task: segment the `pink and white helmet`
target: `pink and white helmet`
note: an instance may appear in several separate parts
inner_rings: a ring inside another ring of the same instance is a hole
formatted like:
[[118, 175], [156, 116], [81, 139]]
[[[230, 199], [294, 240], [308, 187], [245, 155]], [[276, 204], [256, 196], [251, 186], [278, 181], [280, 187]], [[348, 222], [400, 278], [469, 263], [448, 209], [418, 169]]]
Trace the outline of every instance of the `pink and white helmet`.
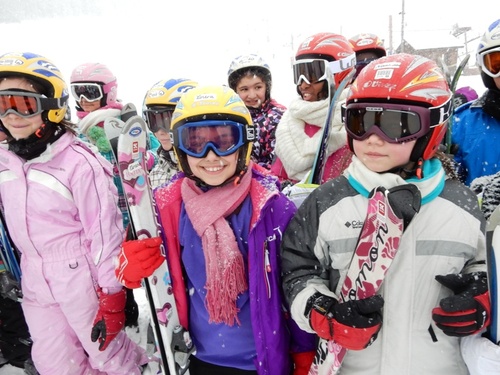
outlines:
[[101, 105], [109, 105], [117, 102], [117, 79], [107, 66], [101, 63], [85, 63], [76, 67], [73, 71], [70, 78], [72, 84], [81, 82], [92, 83], [97, 83], [101, 85], [104, 95], [105, 102]]

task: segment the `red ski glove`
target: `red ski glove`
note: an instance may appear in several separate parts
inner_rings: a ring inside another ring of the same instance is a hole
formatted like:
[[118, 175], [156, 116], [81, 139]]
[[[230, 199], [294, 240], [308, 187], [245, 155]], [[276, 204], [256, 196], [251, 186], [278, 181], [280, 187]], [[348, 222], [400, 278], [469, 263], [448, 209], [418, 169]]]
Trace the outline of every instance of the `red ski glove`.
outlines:
[[308, 351], [310, 352], [291, 353], [291, 355], [294, 365], [293, 375], [306, 375], [308, 374], [316, 353], [316, 351]]
[[439, 283], [453, 291], [455, 295], [444, 298], [440, 301], [440, 306], [432, 310], [432, 317], [438, 327], [448, 336], [462, 337], [474, 334], [482, 330], [482, 328], [488, 326], [490, 321], [491, 312], [486, 272], [476, 272], [468, 274], [458, 274], [438, 275], [435, 278]]
[[120, 292], [113, 294], [104, 294], [100, 288], [97, 292], [99, 300], [99, 308], [94, 321], [91, 333], [91, 338], [92, 342], [96, 342], [99, 338], [99, 350], [104, 351], [110, 343], [124, 327], [125, 317], [126, 292], [124, 288]]
[[343, 303], [338, 303], [337, 299], [317, 293], [311, 297], [309, 304], [311, 306], [309, 319], [311, 326], [318, 336], [327, 340], [333, 340], [345, 348], [351, 350], [360, 350], [365, 348], [371, 344], [376, 338], [382, 324], [382, 315], [381, 310], [384, 304], [383, 298], [379, 295], [360, 300], [350, 300]]
[[122, 245], [118, 259], [118, 265], [115, 269], [116, 276], [123, 285], [130, 289], [141, 287], [141, 280], [152, 275], [155, 270], [166, 260], [161, 253], [160, 245], [163, 243], [160, 237], [155, 237], [142, 240], [125, 241]]

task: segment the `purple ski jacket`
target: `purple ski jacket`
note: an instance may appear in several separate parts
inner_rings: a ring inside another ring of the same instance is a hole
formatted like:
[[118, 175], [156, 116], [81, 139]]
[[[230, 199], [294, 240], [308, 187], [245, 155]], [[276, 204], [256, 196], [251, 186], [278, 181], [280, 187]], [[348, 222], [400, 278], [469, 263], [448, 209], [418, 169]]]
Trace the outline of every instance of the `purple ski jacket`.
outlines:
[[[315, 336], [303, 331], [292, 321], [288, 312], [284, 310], [285, 301], [283, 295], [280, 272], [281, 265], [280, 256], [280, 248], [283, 232], [297, 209], [280, 191], [276, 184], [276, 178], [269, 175], [263, 175], [254, 166], [250, 193], [253, 209], [248, 240], [248, 277], [252, 323], [257, 355], [255, 363], [259, 375], [287, 375], [291, 373], [292, 363], [291, 353], [309, 352], [315, 350]], [[174, 293], [179, 313], [180, 323], [189, 330], [188, 313], [188, 300], [185, 281], [182, 275], [181, 250], [178, 238], [179, 228], [179, 219], [182, 202], [180, 187], [184, 177], [181, 172], [170, 184], [155, 190], [155, 197], [160, 219], [167, 245], [167, 255]], [[266, 262], [266, 250], [270, 261]]]

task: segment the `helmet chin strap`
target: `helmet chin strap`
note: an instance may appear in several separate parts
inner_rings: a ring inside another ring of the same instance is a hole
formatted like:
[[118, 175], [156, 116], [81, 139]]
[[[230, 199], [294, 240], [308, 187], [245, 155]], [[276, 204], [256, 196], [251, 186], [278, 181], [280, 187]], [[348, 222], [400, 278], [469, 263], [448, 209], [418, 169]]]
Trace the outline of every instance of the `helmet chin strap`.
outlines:
[[385, 171], [385, 173], [393, 173], [398, 175], [405, 180], [414, 176], [420, 179], [423, 177], [422, 169], [424, 160], [420, 157], [417, 162], [411, 161], [404, 165], [396, 167], [389, 170]]
[[232, 182], [235, 186], [239, 184], [243, 176], [247, 171], [248, 168], [245, 167], [245, 169], [235, 173], [234, 175], [218, 185], [210, 185], [208, 184], [204, 181], [193, 175], [192, 175], [188, 177], [192, 179], [195, 181], [196, 185], [202, 189], [207, 189], [224, 186]]

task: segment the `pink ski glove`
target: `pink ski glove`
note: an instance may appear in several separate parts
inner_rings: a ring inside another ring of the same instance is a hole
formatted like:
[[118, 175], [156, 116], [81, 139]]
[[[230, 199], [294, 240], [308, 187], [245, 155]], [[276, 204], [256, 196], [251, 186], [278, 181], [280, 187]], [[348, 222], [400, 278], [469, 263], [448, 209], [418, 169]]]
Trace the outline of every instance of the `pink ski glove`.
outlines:
[[162, 241], [160, 237], [155, 237], [141, 240], [125, 241], [122, 245], [118, 259], [118, 265], [115, 269], [116, 276], [123, 285], [130, 289], [141, 287], [141, 280], [152, 275], [153, 273], [165, 260], [160, 248]]
[[104, 294], [100, 288], [97, 292], [99, 300], [99, 308], [94, 321], [91, 333], [91, 339], [93, 343], [99, 340], [99, 350], [104, 351], [112, 340], [117, 336], [119, 332], [123, 329], [125, 321], [125, 316], [126, 292], [124, 288], [120, 292], [113, 294]]

